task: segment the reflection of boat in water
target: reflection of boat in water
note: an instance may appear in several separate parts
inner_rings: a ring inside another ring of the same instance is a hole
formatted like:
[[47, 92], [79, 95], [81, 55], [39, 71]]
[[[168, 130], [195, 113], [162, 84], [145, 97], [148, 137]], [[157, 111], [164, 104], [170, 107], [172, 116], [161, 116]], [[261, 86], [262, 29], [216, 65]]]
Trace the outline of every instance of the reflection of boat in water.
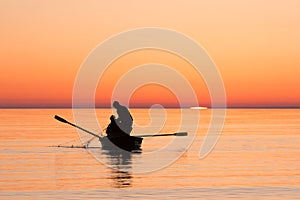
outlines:
[[113, 171], [113, 173], [111, 177], [114, 181], [113, 187], [118, 188], [122, 188], [131, 187], [132, 183], [131, 184], [132, 180], [131, 181], [132, 177], [131, 173], [130, 173], [126, 171], [122, 171], [116, 170], [118, 171]]
[[132, 156], [135, 155], [128, 151], [124, 151], [118, 148], [115, 147], [107, 137], [105, 137], [101, 140], [102, 146], [103, 144], [101, 153], [105, 163], [111, 168], [111, 173], [109, 177], [108, 178], [112, 180], [112, 186], [115, 188], [122, 188], [131, 187], [132, 183], [132, 180], [133, 176], [131, 172], [132, 162]]

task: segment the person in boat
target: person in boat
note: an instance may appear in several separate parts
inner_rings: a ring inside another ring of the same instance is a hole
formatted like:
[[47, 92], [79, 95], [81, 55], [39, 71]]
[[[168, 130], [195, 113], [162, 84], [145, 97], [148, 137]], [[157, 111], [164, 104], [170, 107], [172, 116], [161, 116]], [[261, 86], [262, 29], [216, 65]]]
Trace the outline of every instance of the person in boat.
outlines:
[[120, 104], [118, 101], [114, 101], [113, 103], [113, 107], [117, 110], [118, 118], [115, 117], [117, 116], [112, 115], [110, 118], [111, 122], [108, 126], [106, 132], [108, 136], [109, 137], [126, 136], [130, 135], [130, 133], [132, 130], [133, 119], [129, 111], [125, 106], [121, 105]]

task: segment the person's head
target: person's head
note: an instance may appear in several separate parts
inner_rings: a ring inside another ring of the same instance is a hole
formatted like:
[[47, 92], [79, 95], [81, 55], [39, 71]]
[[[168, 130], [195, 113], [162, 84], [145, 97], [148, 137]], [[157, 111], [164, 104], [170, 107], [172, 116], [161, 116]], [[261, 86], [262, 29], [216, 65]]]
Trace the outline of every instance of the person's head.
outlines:
[[120, 105], [118, 101], [114, 101], [113, 103], [113, 107], [116, 108], [118, 108]]

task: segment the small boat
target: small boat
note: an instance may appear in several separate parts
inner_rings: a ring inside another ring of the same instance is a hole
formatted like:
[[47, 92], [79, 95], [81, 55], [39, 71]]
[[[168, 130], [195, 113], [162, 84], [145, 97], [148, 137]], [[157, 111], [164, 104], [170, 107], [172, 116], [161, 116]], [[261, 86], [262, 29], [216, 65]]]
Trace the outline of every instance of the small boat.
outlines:
[[[111, 128], [107, 127], [110, 129], [107, 133], [107, 136], [100, 136], [79, 126], [72, 123], [59, 116], [55, 115], [54, 118], [59, 121], [63, 123], [65, 123], [77, 128], [93, 136], [98, 138], [102, 145], [102, 149], [107, 150], [118, 150], [118, 148], [131, 152], [141, 152], [141, 147], [143, 139], [143, 137], [148, 137], [167, 136], [187, 136], [187, 132], [168, 133], [162, 134], [152, 135], [154, 134], [148, 135], [131, 136], [124, 132], [118, 129]], [[73, 145], [69, 148], [87, 148], [87, 146], [82, 147], [74, 146]]]
[[98, 138], [102, 145], [102, 149], [108, 150], [112, 150], [117, 149], [115, 146], [119, 147], [121, 149], [128, 151], [140, 151], [143, 138], [140, 137], [130, 136], [125, 133], [121, 131], [116, 131], [115, 134], [110, 134], [110, 136], [106, 136], [102, 137], [94, 133], [74, 124], [66, 120], [59, 116], [55, 115], [55, 119], [61, 122], [66, 123], [83, 131], [90, 134], [91, 135]]
[[[106, 131], [107, 139], [116, 146], [124, 150], [128, 151], [132, 151], [141, 150], [141, 146], [143, 138], [139, 137], [131, 136], [129, 135], [131, 131], [132, 130], [126, 130], [128, 131], [123, 130], [117, 123], [114, 117], [112, 115], [110, 118], [111, 121], [109, 125], [107, 126]], [[100, 138], [100, 141], [102, 145], [104, 148], [107, 142], [102, 142]]]
[[99, 138], [100, 143], [101, 141], [102, 149], [106, 150], [110, 150], [117, 149], [116, 147], [117, 147], [124, 150], [132, 152], [140, 151], [141, 149], [142, 142], [143, 138], [139, 137], [131, 136], [127, 135], [129, 136], [111, 137], [103, 137]]

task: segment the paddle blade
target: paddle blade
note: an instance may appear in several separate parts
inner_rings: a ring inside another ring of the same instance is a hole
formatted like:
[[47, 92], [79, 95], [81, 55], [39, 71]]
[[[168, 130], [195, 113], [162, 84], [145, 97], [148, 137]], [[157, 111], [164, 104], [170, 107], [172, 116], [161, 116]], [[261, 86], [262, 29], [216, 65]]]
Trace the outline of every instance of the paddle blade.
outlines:
[[59, 121], [64, 123], [68, 123], [68, 121], [57, 115], [55, 115], [54, 118]]
[[179, 132], [174, 134], [177, 136], [187, 136], [189, 134], [186, 132]]

